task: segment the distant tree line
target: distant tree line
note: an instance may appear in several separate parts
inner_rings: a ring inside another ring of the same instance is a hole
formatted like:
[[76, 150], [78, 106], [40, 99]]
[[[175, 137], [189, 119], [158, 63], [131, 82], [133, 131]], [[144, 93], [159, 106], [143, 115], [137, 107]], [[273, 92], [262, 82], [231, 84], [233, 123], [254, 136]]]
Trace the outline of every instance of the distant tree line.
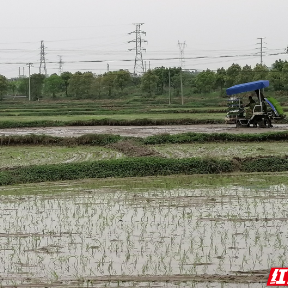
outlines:
[[[248, 65], [242, 67], [237, 64], [232, 64], [228, 69], [220, 68], [217, 71], [207, 70], [200, 72], [183, 71], [178, 67], [171, 68], [163, 67], [159, 67], [149, 70], [139, 77], [129, 73], [127, 70], [112, 71], [99, 75], [95, 75], [91, 72], [77, 72], [73, 74], [69, 72], [65, 72], [60, 75], [53, 74], [48, 77], [41, 74], [32, 74], [30, 78], [31, 88], [31, 96], [34, 101], [43, 97], [57, 98], [55, 97], [67, 97], [75, 99], [114, 99], [131, 95], [139, 95], [147, 97], [152, 97], [167, 94], [169, 89], [174, 96], [180, 95], [182, 81], [186, 94], [203, 94], [219, 91], [219, 95], [225, 95], [225, 88], [238, 84], [257, 80], [266, 79], [270, 80], [270, 89], [277, 91], [288, 91], [288, 61], [276, 60], [270, 69], [264, 65], [257, 64], [254, 68]], [[0, 99], [8, 93], [14, 95], [28, 95], [28, 78], [20, 78], [12, 81], [0, 74]]]

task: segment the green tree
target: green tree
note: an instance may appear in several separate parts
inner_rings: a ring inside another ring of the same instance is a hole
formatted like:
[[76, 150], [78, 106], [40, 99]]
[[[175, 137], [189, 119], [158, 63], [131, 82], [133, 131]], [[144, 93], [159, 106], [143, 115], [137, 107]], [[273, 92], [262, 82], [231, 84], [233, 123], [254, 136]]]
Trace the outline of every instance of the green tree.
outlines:
[[[278, 60], [276, 60], [272, 65], [272, 69], [269, 71], [268, 78], [275, 91], [278, 91], [285, 90], [285, 88], [284, 86], [286, 85], [285, 80], [285, 75], [283, 75], [283, 69], [284, 67], [288, 62], [280, 59]], [[284, 70], [285, 71], [285, 68]]]
[[131, 76], [129, 72], [124, 70], [120, 70], [116, 72], [116, 75], [114, 81], [115, 87], [118, 88], [123, 92], [123, 90], [131, 81]]
[[94, 80], [94, 76], [92, 72], [86, 72], [84, 73], [83, 73], [82, 77], [83, 93], [83, 98], [86, 98], [91, 97], [91, 87]]
[[28, 84], [29, 79], [27, 78], [21, 78], [21, 79], [17, 81], [17, 92], [20, 94], [27, 96], [29, 92], [28, 90], [29, 88], [29, 82]]
[[153, 96], [156, 91], [158, 78], [152, 71], [153, 70], [149, 70], [145, 73], [144, 73], [141, 79], [141, 87], [142, 91], [147, 92], [147, 94], [151, 97]]
[[65, 89], [65, 94], [67, 98], [68, 96], [68, 91], [69, 81], [71, 78], [73, 74], [70, 72], [64, 72], [61, 74], [61, 78], [62, 78]]
[[220, 88], [220, 95], [222, 95], [222, 91], [224, 87], [225, 83], [226, 75], [226, 71], [223, 67], [218, 69], [217, 70], [215, 77], [215, 84], [216, 88]]
[[[169, 85], [169, 72], [170, 74], [170, 82], [171, 86], [174, 90], [173, 94], [176, 96], [179, 96], [180, 94], [181, 86], [181, 82], [180, 78], [181, 68], [179, 67], [172, 67], [167, 69], [168, 76], [167, 77], [167, 83], [165, 84]], [[182, 78], [182, 84], [183, 82], [183, 77]], [[183, 74], [181, 75], [183, 76]]]
[[50, 94], [52, 94], [53, 99], [54, 98], [56, 97], [56, 93], [61, 92], [62, 88], [64, 84], [64, 82], [62, 78], [56, 74], [52, 74], [47, 78], [45, 79], [44, 84], [44, 91]]
[[9, 81], [8, 84], [8, 92], [13, 95], [15, 95], [17, 90], [17, 81]]
[[32, 74], [30, 78], [31, 90], [31, 96], [32, 100], [36, 100], [42, 97], [43, 87], [44, 82], [45, 78], [45, 75], [38, 73], [40, 74]]
[[115, 86], [115, 81], [117, 73], [111, 71], [106, 73], [105, 73], [102, 78], [102, 82], [103, 88], [104, 90], [108, 91], [108, 97], [111, 98], [112, 96], [113, 90]]
[[80, 98], [82, 91], [82, 86], [81, 88], [82, 82], [82, 73], [80, 72], [75, 72], [72, 76], [69, 81], [68, 91], [67, 91], [69, 96], [70, 94], [73, 97]]
[[255, 81], [259, 80], [263, 80], [267, 79], [269, 71], [269, 68], [268, 70], [267, 66], [259, 64], [256, 64], [256, 65], [253, 70], [254, 74], [253, 80]]
[[234, 85], [239, 84], [239, 77], [241, 73], [241, 66], [238, 64], [233, 63], [226, 71], [226, 87], [230, 87]]
[[238, 79], [238, 83], [245, 83], [253, 81], [254, 77], [254, 74], [252, 69], [251, 66], [247, 65], [245, 65], [242, 69], [240, 73], [239, 74]]
[[273, 69], [270, 70], [267, 77], [269, 81], [271, 86], [273, 86], [274, 90], [275, 91], [279, 91], [284, 90], [284, 86], [282, 81], [283, 81], [282, 75], [282, 71], [278, 71], [278, 70], [273, 68]]
[[281, 72], [285, 64], [288, 63], [286, 60], [284, 61], [280, 59], [278, 60], [276, 60], [272, 65], [272, 69], [276, 69], [274, 70]]
[[167, 85], [169, 81], [168, 77], [169, 70], [166, 68], [162, 66], [163, 67], [158, 67], [152, 70], [152, 73], [158, 77], [157, 86], [157, 92], [160, 96], [161, 95], [164, 93], [164, 89], [165, 85]]
[[196, 86], [198, 90], [201, 93], [208, 93], [212, 91], [212, 90], [215, 86], [216, 76], [214, 72], [208, 69], [205, 71], [203, 71], [198, 74], [196, 80]]
[[180, 73], [178, 74], [172, 74], [172, 76], [170, 75], [171, 86], [174, 90], [173, 92], [174, 96], [178, 96], [180, 95], [181, 87], [181, 80]]
[[95, 96], [95, 98], [99, 99], [101, 98], [102, 90], [102, 75], [98, 75], [97, 77], [94, 77], [94, 79], [91, 85], [91, 89], [90, 94]]
[[285, 63], [282, 70], [281, 75], [281, 84], [283, 85], [283, 89], [286, 91], [288, 91], [288, 63]]
[[89, 72], [81, 73], [82, 72], [77, 72], [73, 74], [69, 81], [68, 92], [68, 94], [78, 99], [91, 97], [91, 90], [92, 84], [94, 80], [94, 76], [93, 73]]
[[0, 75], [0, 100], [3, 100], [3, 97], [6, 92], [7, 92], [8, 88], [8, 81], [6, 77], [2, 75]]

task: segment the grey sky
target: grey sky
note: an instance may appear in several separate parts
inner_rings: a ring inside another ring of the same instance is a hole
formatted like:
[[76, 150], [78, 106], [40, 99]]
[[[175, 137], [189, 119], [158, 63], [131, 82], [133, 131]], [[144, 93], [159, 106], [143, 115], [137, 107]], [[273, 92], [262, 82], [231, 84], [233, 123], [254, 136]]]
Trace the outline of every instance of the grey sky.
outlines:
[[[31, 73], [39, 73], [40, 43], [44, 39], [46, 50], [46, 62], [59, 62], [58, 55], [62, 55], [64, 71], [92, 71], [98, 74], [106, 72], [108, 62], [110, 70], [127, 69], [133, 71], [135, 52], [129, 52], [128, 48], [134, 48], [134, 44], [127, 41], [134, 39], [134, 35], [127, 34], [135, 30], [133, 23], [145, 23], [142, 28], [148, 35], [142, 37], [149, 42], [142, 46], [148, 50], [142, 54], [148, 68], [149, 59], [156, 59], [175, 58], [179, 57], [178, 41], [187, 43], [184, 51], [185, 59], [185, 69], [215, 69], [229, 66], [234, 62], [243, 65], [248, 64], [253, 66], [260, 61], [260, 56], [239, 56], [240, 55], [252, 55], [259, 52], [258, 37], [264, 37], [265, 54], [263, 60], [268, 67], [277, 59], [288, 59], [288, 55], [284, 54], [273, 56], [268, 54], [283, 53], [288, 43], [286, 32], [288, 25], [288, 0], [146, 0], [51, 0], [47, 1], [39, 0], [3, 0], [1, 4], [0, 17], [1, 28], [0, 51], [0, 73], [8, 77], [14, 77], [18, 75], [18, 67], [24, 67], [26, 62], [34, 62]], [[179, 60], [150, 60], [151, 68], [159, 66], [179, 66]], [[58, 63], [47, 63], [48, 74], [58, 73]], [[102, 63], [76, 63], [82, 60], [106, 60]], [[218, 58], [223, 55], [238, 56], [231, 58]], [[195, 58], [199, 56], [208, 56], [203, 59]], [[133, 60], [129, 63], [118, 60]], [[25, 74], [29, 73], [26, 66]]]

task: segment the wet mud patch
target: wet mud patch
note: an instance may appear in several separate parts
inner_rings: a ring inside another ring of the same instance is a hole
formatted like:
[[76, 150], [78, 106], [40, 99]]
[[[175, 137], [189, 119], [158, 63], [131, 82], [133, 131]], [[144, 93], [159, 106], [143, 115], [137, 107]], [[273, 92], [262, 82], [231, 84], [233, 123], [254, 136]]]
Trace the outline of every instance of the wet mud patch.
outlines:
[[26, 128], [0, 129], [0, 135], [27, 135], [31, 134], [42, 135], [47, 135], [63, 137], [75, 137], [93, 133], [94, 134], [112, 134], [124, 136], [144, 137], [166, 133], [173, 134], [177, 134], [189, 132], [210, 133], [230, 133], [234, 134], [241, 133], [255, 133], [287, 131], [288, 129], [288, 124], [275, 124], [272, 129], [267, 129], [239, 128], [235, 128], [235, 125], [215, 124], [208, 124], [206, 125], [201, 124], [197, 125], [169, 125], [137, 126], [138, 125], [130, 126], [77, 126], [55, 127]]
[[151, 156], [158, 157], [162, 157], [161, 154], [153, 149], [149, 148], [148, 146], [142, 145], [139, 143], [135, 141], [131, 140], [124, 140], [108, 145], [107, 147], [114, 149], [128, 156], [133, 157], [143, 157], [148, 156], [153, 157]]

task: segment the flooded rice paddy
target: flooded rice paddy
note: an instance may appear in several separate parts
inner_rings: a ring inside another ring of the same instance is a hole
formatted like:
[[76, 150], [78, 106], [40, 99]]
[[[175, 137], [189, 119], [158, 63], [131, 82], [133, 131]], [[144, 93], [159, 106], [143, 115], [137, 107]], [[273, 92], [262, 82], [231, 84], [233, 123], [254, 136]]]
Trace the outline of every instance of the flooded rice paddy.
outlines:
[[[96, 180], [81, 183], [69, 182], [17, 186], [0, 188], [0, 248], [0, 282], [3, 287], [254, 287], [266, 287], [269, 269], [287, 264], [287, 235], [288, 204], [287, 199], [288, 185], [281, 183], [267, 183], [265, 176], [253, 175], [248, 181], [220, 186], [198, 185], [168, 189], [137, 187], [125, 190], [116, 180], [106, 186], [99, 187]], [[159, 177], [148, 181], [166, 181]]]
[[288, 151], [287, 147], [287, 143], [283, 141], [283, 142], [241, 143], [204, 143], [182, 144], [168, 144], [156, 145], [152, 147], [161, 155], [166, 158], [187, 158], [198, 157], [206, 158], [208, 157], [224, 159], [230, 159], [234, 157], [238, 157], [242, 158], [249, 157], [277, 156], [286, 156]]
[[85, 146], [84, 150], [82, 146], [68, 147], [46, 146], [34, 145], [36, 146], [7, 146], [1, 147], [0, 152], [0, 168], [11, 168], [20, 166], [37, 165], [81, 162], [86, 161], [106, 160], [111, 159], [117, 159], [125, 157], [123, 154], [117, 151], [108, 148], [95, 146]]

